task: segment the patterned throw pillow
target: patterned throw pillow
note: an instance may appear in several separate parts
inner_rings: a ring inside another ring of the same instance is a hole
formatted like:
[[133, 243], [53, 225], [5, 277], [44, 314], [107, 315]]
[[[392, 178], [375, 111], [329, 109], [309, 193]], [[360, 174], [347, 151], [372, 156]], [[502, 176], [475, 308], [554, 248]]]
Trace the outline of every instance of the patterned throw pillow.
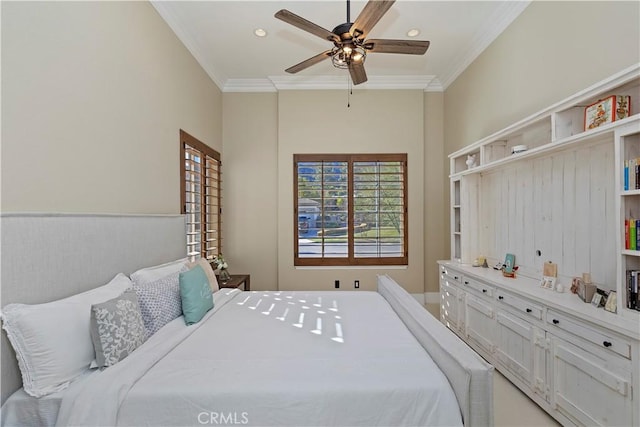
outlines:
[[95, 350], [97, 365], [101, 367], [112, 366], [129, 355], [146, 340], [146, 332], [142, 318], [136, 294], [133, 290], [127, 290], [120, 296], [102, 303], [91, 306], [91, 335]]
[[141, 312], [145, 327], [147, 331], [147, 337], [150, 337], [166, 324], [182, 315], [182, 307], [180, 294], [179, 277], [180, 272], [189, 270], [185, 265], [180, 271], [169, 275], [150, 283], [142, 285], [134, 285], [134, 289], [138, 297]]

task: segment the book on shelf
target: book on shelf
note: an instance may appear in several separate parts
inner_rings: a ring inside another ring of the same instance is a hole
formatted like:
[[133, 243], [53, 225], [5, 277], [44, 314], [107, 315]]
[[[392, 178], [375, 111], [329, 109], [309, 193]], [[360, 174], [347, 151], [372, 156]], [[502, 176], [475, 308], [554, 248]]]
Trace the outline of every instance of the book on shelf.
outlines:
[[633, 158], [624, 161], [623, 170], [623, 190], [626, 191], [640, 189], [640, 158]]
[[640, 250], [640, 219], [626, 218], [624, 224], [624, 249], [629, 250]]
[[629, 219], [625, 219], [625, 244], [624, 248], [627, 249], [631, 248], [630, 247], [630, 243], [629, 240], [630, 236], [630, 232]]
[[624, 166], [623, 171], [624, 169], [623, 178], [623, 190], [628, 192], [629, 188], [629, 160], [625, 160], [624, 162]]
[[626, 285], [627, 297], [626, 302], [627, 308], [636, 310], [640, 311], [640, 303], [638, 299], [639, 294], [638, 291], [640, 283], [640, 270], [626, 270]]

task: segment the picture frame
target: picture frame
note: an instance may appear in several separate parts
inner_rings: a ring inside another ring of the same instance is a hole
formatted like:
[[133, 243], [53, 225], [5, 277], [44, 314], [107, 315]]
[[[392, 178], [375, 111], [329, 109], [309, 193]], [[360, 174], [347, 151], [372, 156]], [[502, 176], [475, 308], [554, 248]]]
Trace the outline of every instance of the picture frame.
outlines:
[[605, 310], [614, 313], [618, 312], [617, 311], [617, 295], [615, 291], [611, 291], [604, 306]]
[[554, 277], [544, 276], [540, 283], [540, 286], [546, 289], [548, 289], [555, 290], [557, 277]]
[[602, 299], [602, 295], [596, 292], [597, 293], [594, 293], [592, 298], [591, 303], [593, 306], [598, 307], [600, 306]]
[[503, 271], [508, 274], [512, 274], [514, 272], [515, 262], [515, 255], [513, 254], [507, 253], [505, 259], [504, 265], [504, 269]]

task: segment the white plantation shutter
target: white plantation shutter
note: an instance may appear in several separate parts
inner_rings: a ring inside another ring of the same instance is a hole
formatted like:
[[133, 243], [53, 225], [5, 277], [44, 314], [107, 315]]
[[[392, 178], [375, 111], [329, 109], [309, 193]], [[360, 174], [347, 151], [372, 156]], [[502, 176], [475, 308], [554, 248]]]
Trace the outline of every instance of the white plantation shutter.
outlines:
[[192, 261], [201, 257], [211, 260], [221, 252], [221, 171], [220, 154], [183, 131], [181, 131], [181, 161], [182, 213], [187, 216], [187, 256]]

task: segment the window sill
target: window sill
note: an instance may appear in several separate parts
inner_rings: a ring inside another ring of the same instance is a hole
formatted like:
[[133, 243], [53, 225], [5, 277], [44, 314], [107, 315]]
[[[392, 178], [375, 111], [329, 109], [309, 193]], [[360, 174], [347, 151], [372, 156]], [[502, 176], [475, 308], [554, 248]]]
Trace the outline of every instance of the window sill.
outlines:
[[294, 266], [294, 270], [364, 270], [405, 270], [409, 267], [406, 265], [377, 265], [373, 266], [363, 265], [360, 266], [356, 265], [354, 266]]

